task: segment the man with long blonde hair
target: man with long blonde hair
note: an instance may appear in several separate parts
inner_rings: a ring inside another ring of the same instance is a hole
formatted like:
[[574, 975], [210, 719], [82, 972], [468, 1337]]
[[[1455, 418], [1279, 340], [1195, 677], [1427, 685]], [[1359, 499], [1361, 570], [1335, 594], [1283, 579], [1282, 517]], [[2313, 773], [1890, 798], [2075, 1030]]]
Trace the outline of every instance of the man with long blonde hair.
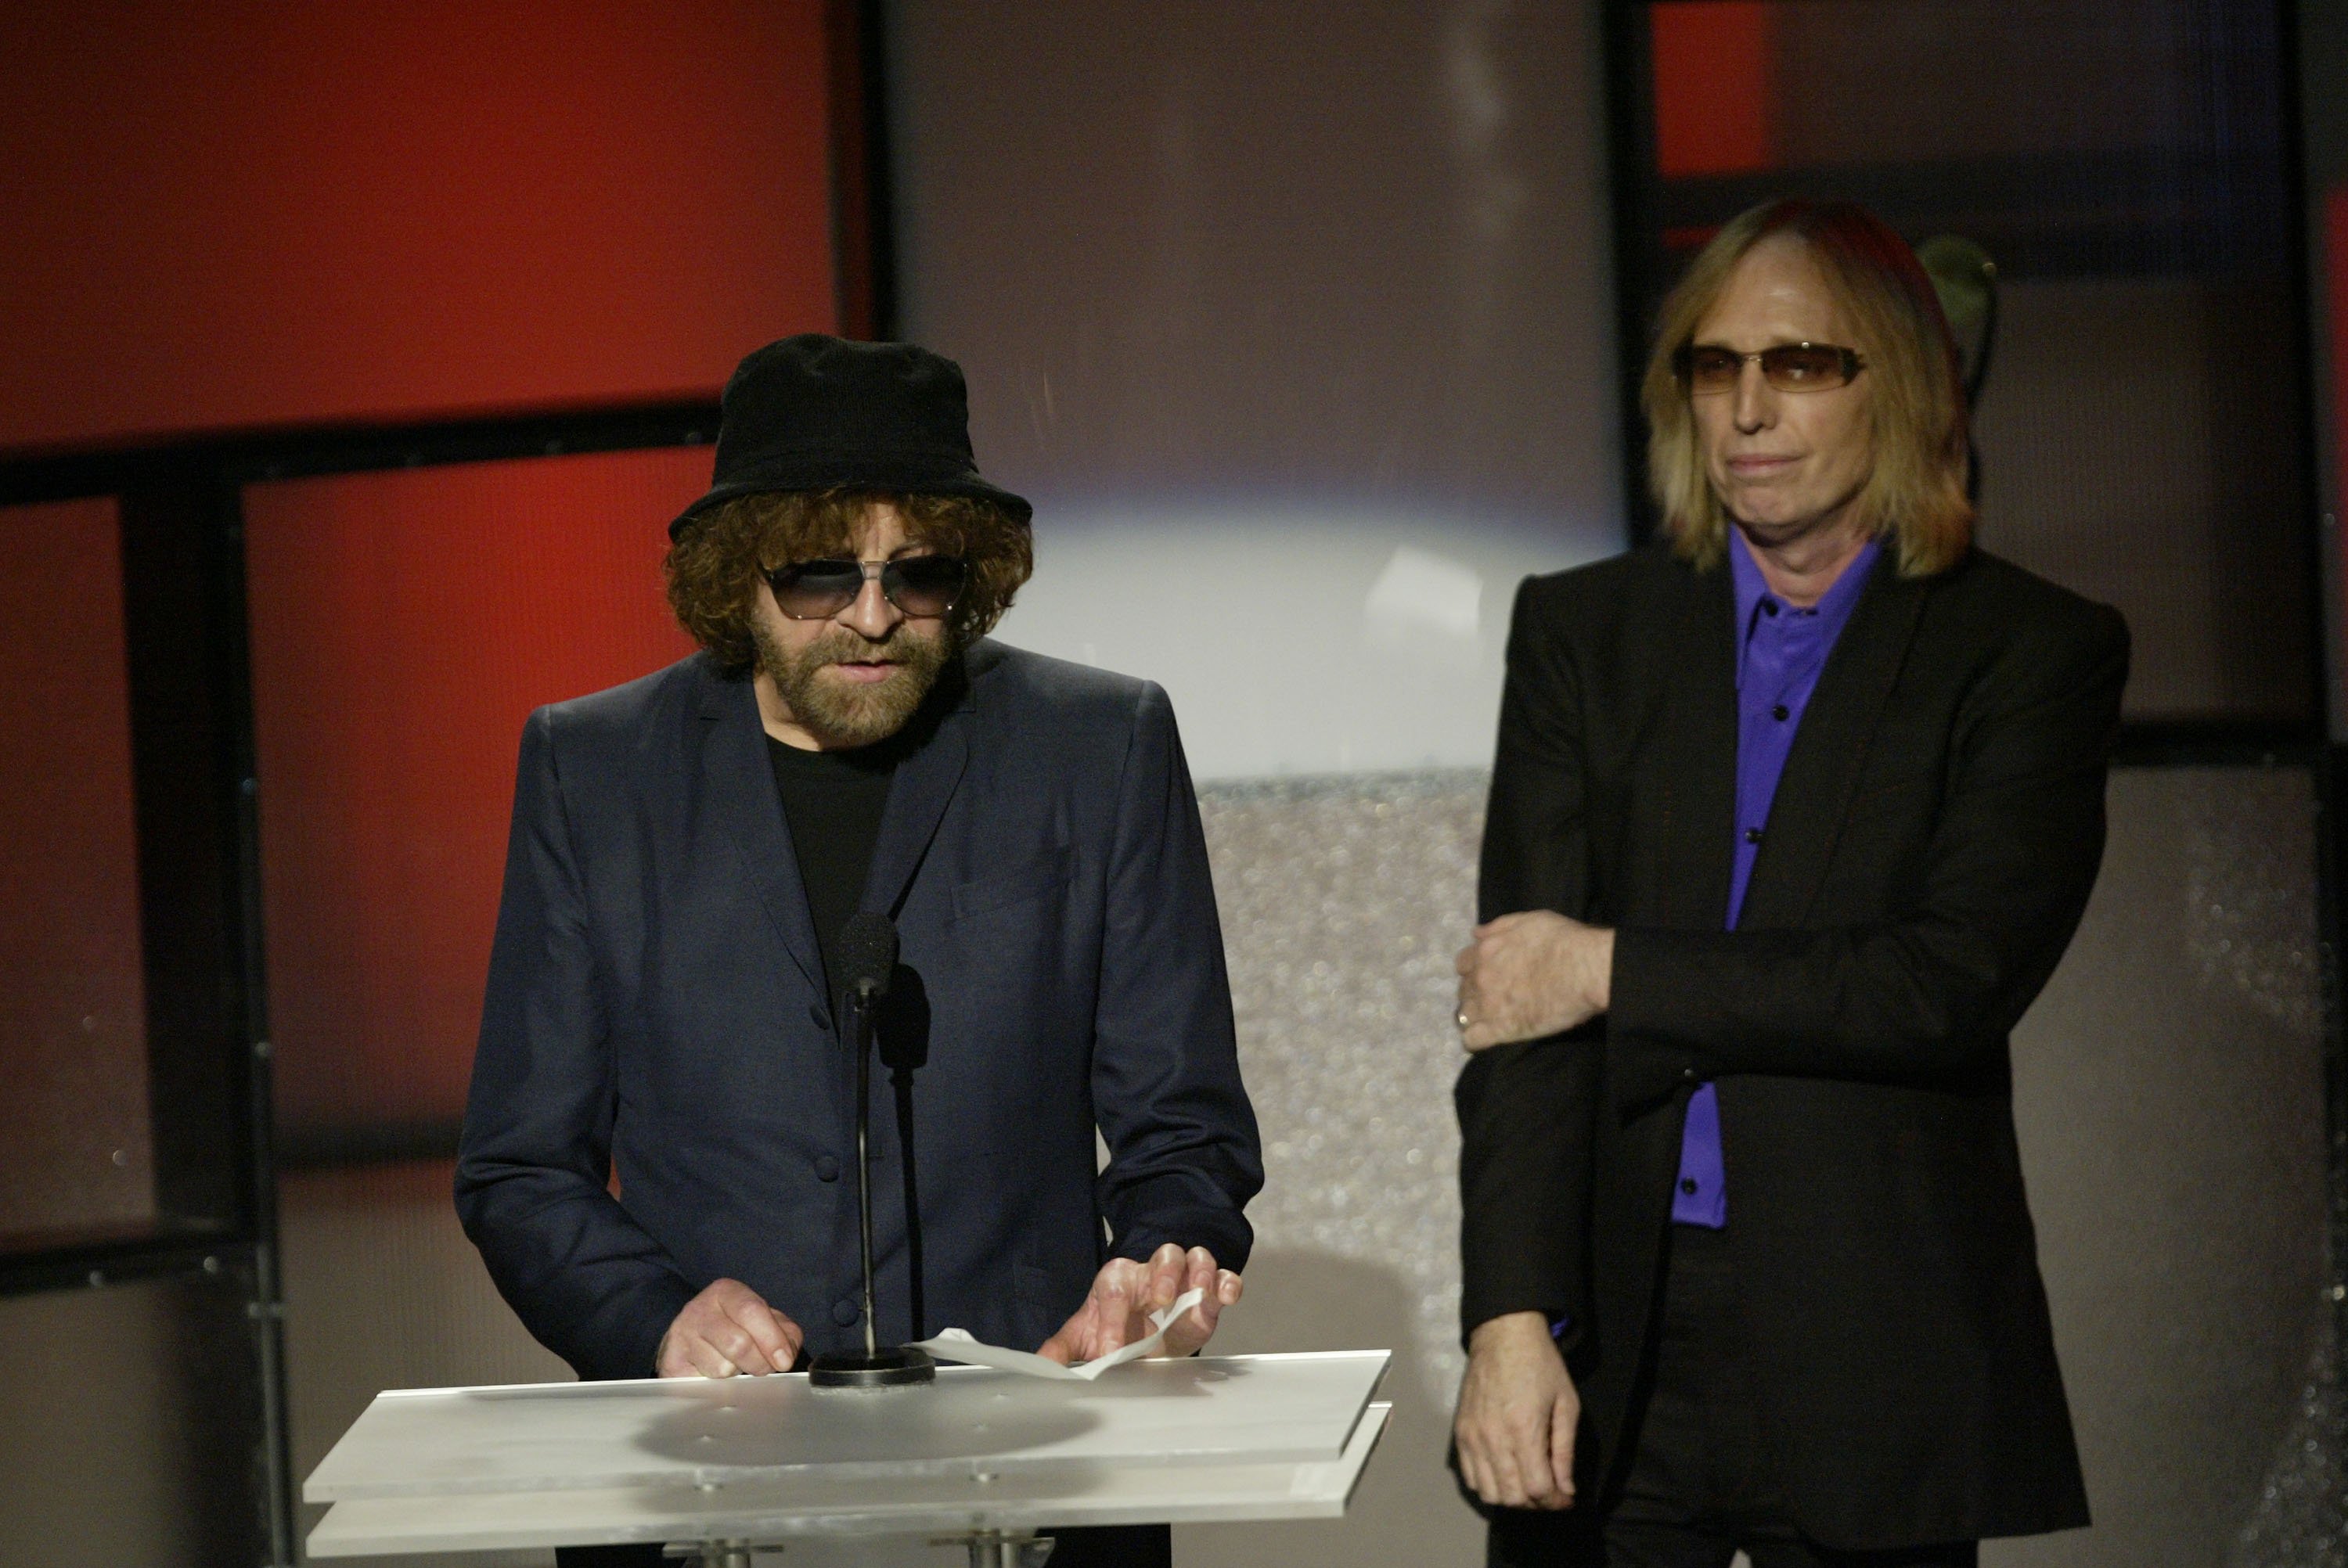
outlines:
[[1742, 1549], [1758, 1568], [1962, 1568], [1983, 1538], [2071, 1528], [2088, 1518], [2015, 1150], [2008, 1035], [2068, 945], [2101, 863], [2105, 774], [2128, 660], [2121, 618], [1972, 547], [1965, 411], [1953, 346], [1927, 277], [1899, 237], [1855, 206], [1782, 201], [1741, 215], [1702, 251], [1666, 303], [1644, 385], [1651, 477], [1665, 534], [1658, 547], [1524, 585], [1516, 604], [1473, 941], [1460, 955], [1464, 1318], [1471, 1351], [1456, 1426], [1461, 1480], [1491, 1512], [1494, 1562], [1722, 1568]]

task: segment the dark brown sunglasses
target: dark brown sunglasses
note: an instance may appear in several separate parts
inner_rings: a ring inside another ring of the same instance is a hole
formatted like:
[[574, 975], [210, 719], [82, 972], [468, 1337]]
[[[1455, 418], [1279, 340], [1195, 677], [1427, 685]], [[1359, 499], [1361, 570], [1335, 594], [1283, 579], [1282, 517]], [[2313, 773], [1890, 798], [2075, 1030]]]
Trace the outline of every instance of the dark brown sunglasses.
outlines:
[[1843, 346], [1803, 342], [1744, 354], [1719, 345], [1684, 344], [1673, 354], [1673, 370], [1685, 390], [1694, 396], [1732, 392], [1739, 382], [1745, 362], [1758, 361], [1765, 384], [1778, 392], [1796, 393], [1832, 390], [1848, 384], [1866, 364], [1855, 351]]

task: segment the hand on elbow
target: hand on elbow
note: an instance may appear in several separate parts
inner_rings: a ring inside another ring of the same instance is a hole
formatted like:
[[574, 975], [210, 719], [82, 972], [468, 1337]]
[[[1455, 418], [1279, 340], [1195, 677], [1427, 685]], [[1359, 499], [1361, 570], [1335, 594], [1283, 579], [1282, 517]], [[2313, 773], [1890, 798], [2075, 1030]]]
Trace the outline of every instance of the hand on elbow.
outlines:
[[1475, 928], [1471, 943], [1457, 955], [1455, 966], [1460, 977], [1456, 1021], [1468, 1050], [1554, 1034], [1572, 1028], [1608, 1009], [1614, 935], [1612, 929], [1589, 926], [1551, 911], [1533, 910], [1505, 915]]

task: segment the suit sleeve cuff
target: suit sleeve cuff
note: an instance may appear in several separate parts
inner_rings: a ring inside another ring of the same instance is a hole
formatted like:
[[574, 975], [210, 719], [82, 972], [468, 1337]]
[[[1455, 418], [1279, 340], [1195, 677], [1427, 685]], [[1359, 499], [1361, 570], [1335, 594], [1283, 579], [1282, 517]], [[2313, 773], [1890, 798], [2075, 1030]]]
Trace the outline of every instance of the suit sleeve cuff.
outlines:
[[1182, 1248], [1205, 1247], [1214, 1257], [1219, 1267], [1242, 1273], [1251, 1254], [1252, 1230], [1243, 1216], [1232, 1211], [1200, 1208], [1158, 1215], [1138, 1223], [1115, 1239], [1109, 1255], [1144, 1262], [1160, 1246], [1171, 1243]]
[[1651, 1109], [1681, 1091], [1718, 1075], [1718, 1065], [1705, 1052], [1679, 1040], [1673, 1025], [1674, 1006], [1684, 1006], [1685, 967], [1677, 961], [1688, 933], [1651, 929], [1616, 928], [1606, 1034], [1610, 1081], [1619, 1108], [1625, 1115]]
[[566, 1356], [583, 1381], [641, 1378], [656, 1377], [659, 1347], [670, 1326], [696, 1293], [682, 1279], [666, 1276], [634, 1291], [608, 1309], [608, 1324], [596, 1324], [580, 1337], [584, 1343], [577, 1354]]

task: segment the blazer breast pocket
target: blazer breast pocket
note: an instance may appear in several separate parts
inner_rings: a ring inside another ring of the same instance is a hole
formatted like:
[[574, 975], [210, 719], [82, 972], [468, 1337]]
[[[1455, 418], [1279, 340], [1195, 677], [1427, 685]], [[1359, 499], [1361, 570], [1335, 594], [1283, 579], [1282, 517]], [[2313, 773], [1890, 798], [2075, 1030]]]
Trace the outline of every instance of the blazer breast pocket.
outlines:
[[1030, 858], [1008, 869], [961, 884], [952, 891], [953, 919], [960, 921], [1033, 901], [1064, 889], [1070, 876], [1071, 856], [1066, 846], [1059, 846]]

